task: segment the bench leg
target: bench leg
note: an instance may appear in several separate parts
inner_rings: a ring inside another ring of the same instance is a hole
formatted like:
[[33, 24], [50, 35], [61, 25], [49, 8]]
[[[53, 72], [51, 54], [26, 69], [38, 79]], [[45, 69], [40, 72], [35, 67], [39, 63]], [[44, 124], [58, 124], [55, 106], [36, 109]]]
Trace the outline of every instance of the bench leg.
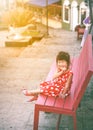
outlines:
[[63, 115], [60, 114], [58, 118], [56, 129], [57, 130], [59, 130], [59, 128], [61, 117]]
[[33, 130], [38, 130], [39, 117], [39, 111], [35, 105], [34, 116], [34, 123]]
[[74, 129], [75, 130], [77, 130], [76, 119], [76, 113], [74, 113], [73, 117]]

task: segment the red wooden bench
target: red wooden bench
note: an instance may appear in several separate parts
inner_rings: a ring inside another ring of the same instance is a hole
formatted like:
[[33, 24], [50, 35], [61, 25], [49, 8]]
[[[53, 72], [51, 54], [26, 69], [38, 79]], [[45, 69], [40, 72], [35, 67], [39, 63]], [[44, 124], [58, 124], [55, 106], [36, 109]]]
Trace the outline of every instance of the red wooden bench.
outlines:
[[[39, 116], [40, 111], [47, 112], [49, 112], [59, 114], [59, 118], [58, 120], [56, 129], [58, 130], [59, 125], [60, 121], [61, 114], [65, 114], [66, 115], [71, 116], [73, 117], [73, 121], [74, 129], [75, 130], [77, 129], [76, 122], [76, 112], [81, 100], [83, 96], [87, 86], [93, 73], [93, 56], [92, 43], [92, 39], [91, 35], [88, 35], [84, 45], [81, 51], [79, 56], [78, 57], [73, 59], [72, 67], [73, 75], [73, 81], [71, 89], [71, 93], [68, 97], [64, 99], [60, 98], [48, 97], [41, 94], [42, 95], [39, 95], [38, 99], [35, 105], [34, 116], [34, 123], [33, 130], [38, 130]], [[54, 64], [51, 69], [47, 78], [48, 81], [51, 77], [55, 69], [55, 64]]]

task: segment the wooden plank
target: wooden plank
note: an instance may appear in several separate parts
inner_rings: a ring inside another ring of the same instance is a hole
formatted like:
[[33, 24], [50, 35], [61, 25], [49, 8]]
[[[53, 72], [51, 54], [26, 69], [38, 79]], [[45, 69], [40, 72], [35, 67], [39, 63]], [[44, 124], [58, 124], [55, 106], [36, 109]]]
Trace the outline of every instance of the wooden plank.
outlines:
[[61, 108], [62, 109], [64, 105], [64, 102], [65, 100], [61, 98], [56, 98], [55, 105], [54, 106], [58, 108]]
[[45, 96], [41, 94], [38, 96], [38, 98], [36, 102], [36, 104], [44, 105], [47, 99], [47, 96]]
[[64, 109], [73, 110], [73, 102], [74, 98], [73, 100], [71, 96], [67, 96], [69, 97], [66, 97], [64, 105]]
[[82, 81], [82, 82], [79, 87], [79, 88], [76, 93], [74, 103], [73, 104], [75, 105], [73, 105], [76, 110], [82, 98], [87, 87], [89, 82], [92, 75], [92, 72], [88, 72], [88, 73], [84, 81]]
[[47, 106], [53, 106], [54, 107], [55, 102], [56, 98], [51, 96], [52, 97], [49, 96], [46, 101], [45, 104]]

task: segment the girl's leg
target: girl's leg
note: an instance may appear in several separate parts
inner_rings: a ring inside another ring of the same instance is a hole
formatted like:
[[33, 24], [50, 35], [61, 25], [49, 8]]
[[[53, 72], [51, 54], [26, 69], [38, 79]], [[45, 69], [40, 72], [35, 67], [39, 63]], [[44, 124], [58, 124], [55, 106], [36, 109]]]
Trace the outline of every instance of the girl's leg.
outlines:
[[22, 91], [25, 96], [35, 96], [41, 93], [40, 89], [32, 90], [27, 90], [25, 89]]
[[27, 102], [31, 102], [37, 100], [38, 96], [39, 95], [36, 95], [31, 98], [27, 100]]
[[27, 90], [25, 89], [22, 91], [25, 96], [31, 96], [31, 98], [27, 100], [27, 102], [31, 102], [37, 100], [38, 96], [38, 94], [42, 93], [40, 91], [40, 89], [32, 90]]

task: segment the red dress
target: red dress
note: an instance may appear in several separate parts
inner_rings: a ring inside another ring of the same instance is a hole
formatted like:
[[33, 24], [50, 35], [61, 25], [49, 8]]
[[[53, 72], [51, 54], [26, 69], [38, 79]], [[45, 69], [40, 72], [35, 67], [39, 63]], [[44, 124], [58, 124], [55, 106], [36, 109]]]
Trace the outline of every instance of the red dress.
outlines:
[[57, 78], [53, 80], [42, 82], [40, 85], [40, 89], [42, 94], [49, 96], [55, 96], [55, 97], [59, 95], [60, 93], [64, 88], [68, 78], [71, 73], [72, 75], [72, 71], [70, 70], [69, 70]]

